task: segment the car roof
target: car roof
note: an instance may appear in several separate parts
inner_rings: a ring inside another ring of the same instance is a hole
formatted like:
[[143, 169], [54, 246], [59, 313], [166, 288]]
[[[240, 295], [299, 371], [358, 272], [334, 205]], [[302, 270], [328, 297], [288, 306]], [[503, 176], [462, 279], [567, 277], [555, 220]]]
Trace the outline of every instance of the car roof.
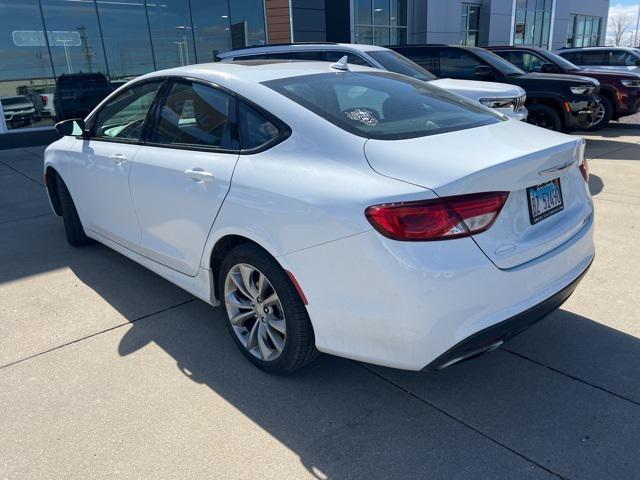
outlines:
[[332, 50], [343, 50], [357, 52], [364, 52], [380, 50], [388, 50], [384, 47], [362, 44], [334, 43], [325, 43], [319, 42], [317, 43], [298, 43], [274, 44], [262, 46], [246, 47], [225, 52], [218, 54], [218, 58], [223, 59], [231, 57], [260, 54], [272, 52], [301, 51]]
[[633, 52], [638, 50], [632, 47], [612, 46], [593, 46], [591, 47], [584, 47], [568, 48], [564, 48], [557, 51], [560, 52], [570, 52], [587, 51], [610, 50], [620, 50]]
[[506, 45], [502, 46], [496, 46], [482, 47], [488, 50], [526, 50], [539, 51], [543, 52], [547, 50], [540, 47], [524, 45]]
[[[220, 62], [201, 64], [197, 64], [153, 72], [137, 78], [145, 79], [170, 76], [191, 77], [219, 83], [223, 86], [227, 84], [258, 83], [276, 79], [323, 73], [334, 73], [338, 70], [330, 68], [331, 62], [287, 60], [247, 60], [232, 62]], [[349, 65], [349, 71], [355, 71], [380, 72], [376, 69], [357, 65]]]

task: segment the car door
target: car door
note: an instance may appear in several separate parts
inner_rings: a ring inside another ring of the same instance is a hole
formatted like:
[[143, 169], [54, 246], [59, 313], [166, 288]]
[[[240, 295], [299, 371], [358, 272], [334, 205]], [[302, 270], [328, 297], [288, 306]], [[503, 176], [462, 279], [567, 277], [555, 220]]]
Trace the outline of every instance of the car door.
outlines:
[[239, 156], [239, 147], [235, 123], [236, 103], [234, 96], [214, 86], [189, 80], [173, 79], [167, 86], [162, 100], [158, 102], [147, 142], [137, 154], [132, 166], [130, 181], [131, 194], [141, 227], [140, 249], [142, 254], [166, 266], [190, 276], [197, 275], [204, 245], [215, 218], [229, 189], [233, 171]]
[[80, 139], [77, 154], [73, 155], [72, 180], [76, 197], [76, 202], [86, 228], [128, 248], [133, 249], [139, 244], [140, 230], [129, 192], [129, 178], [132, 164], [140, 148], [140, 141], [150, 109], [162, 85], [162, 79], [137, 84], [125, 90], [107, 102], [90, 121], [90, 134], [88, 138]]

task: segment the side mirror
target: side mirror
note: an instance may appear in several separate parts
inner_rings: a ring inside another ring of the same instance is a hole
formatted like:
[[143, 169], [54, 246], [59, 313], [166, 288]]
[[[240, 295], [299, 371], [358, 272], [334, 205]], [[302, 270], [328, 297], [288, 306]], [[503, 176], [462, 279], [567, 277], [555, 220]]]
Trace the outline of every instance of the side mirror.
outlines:
[[85, 133], [85, 123], [83, 119], [69, 119], [57, 123], [55, 126], [58, 133], [63, 136], [83, 136]]
[[545, 63], [541, 65], [541, 72], [544, 73], [557, 73], [558, 69], [557, 66], [551, 63]]
[[489, 66], [483, 65], [475, 67], [474, 74], [477, 79], [484, 80], [491, 80], [495, 78], [495, 72], [493, 68]]

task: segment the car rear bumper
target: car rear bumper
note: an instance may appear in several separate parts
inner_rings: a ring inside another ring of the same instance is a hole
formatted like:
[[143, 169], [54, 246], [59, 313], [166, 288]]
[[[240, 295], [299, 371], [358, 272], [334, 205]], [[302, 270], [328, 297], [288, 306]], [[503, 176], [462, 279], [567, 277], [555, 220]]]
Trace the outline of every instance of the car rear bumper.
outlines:
[[561, 306], [571, 295], [584, 277], [591, 265], [592, 261], [581, 274], [567, 286], [538, 304], [508, 319], [477, 332], [450, 349], [428, 365], [425, 369], [439, 370], [475, 357], [499, 347], [506, 341], [527, 329]]
[[[593, 234], [593, 220], [591, 216], [579, 232], [563, 244], [542, 256], [514, 268], [501, 270], [493, 264], [470, 238], [433, 242], [399, 242], [384, 238], [375, 230], [278, 257], [283, 267], [295, 276], [308, 300], [307, 308], [316, 334], [316, 346], [320, 351], [384, 366], [419, 371], [427, 366], [443, 364], [436, 360], [456, 348], [476, 334], [515, 317], [541, 304], [546, 308], [533, 311], [543, 315], [553, 304], [544, 302], [563, 291], [585, 272], [594, 257]], [[536, 315], [526, 314], [527, 321]]]

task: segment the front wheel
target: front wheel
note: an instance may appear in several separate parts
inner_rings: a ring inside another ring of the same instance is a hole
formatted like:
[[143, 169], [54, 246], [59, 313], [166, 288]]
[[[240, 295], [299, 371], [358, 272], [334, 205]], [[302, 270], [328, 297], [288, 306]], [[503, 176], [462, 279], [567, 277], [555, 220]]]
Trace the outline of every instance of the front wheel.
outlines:
[[286, 271], [266, 252], [256, 245], [244, 244], [233, 249], [223, 261], [218, 282], [227, 316], [227, 325], [234, 340], [242, 352], [254, 365], [270, 373], [287, 374], [299, 369], [313, 360], [317, 355], [314, 334], [308, 314], [301, 298]]
[[562, 123], [559, 114], [550, 106], [542, 104], [533, 104], [528, 107], [528, 114], [527, 123], [555, 131], [562, 131]]
[[607, 127], [613, 115], [613, 107], [611, 102], [605, 97], [600, 97], [600, 102], [597, 107], [595, 111], [595, 120], [592, 126], [587, 129], [590, 131], [595, 131]]

